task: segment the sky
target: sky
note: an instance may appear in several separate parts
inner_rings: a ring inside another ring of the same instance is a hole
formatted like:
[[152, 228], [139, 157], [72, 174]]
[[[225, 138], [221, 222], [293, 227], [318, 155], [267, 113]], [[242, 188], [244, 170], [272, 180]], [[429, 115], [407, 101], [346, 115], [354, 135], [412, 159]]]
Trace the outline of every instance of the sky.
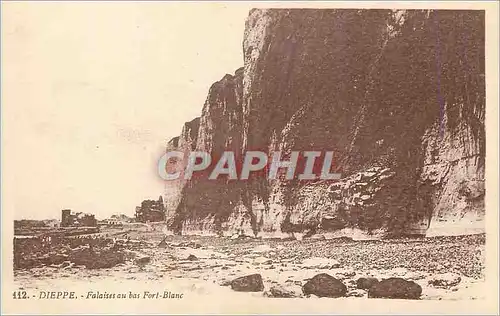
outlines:
[[61, 209], [69, 208], [76, 212], [91, 212], [101, 219], [120, 213], [132, 216], [143, 199], [158, 199], [164, 185], [156, 171], [157, 163], [167, 141], [180, 133], [183, 123], [199, 116], [210, 85], [243, 65], [242, 46], [245, 20], [250, 8], [243, 4], [205, 4], [162, 2], [43, 2], [3, 2], [2, 7], [2, 180], [3, 186], [2, 198], [16, 219], [26, 218], [37, 219], [59, 218]]

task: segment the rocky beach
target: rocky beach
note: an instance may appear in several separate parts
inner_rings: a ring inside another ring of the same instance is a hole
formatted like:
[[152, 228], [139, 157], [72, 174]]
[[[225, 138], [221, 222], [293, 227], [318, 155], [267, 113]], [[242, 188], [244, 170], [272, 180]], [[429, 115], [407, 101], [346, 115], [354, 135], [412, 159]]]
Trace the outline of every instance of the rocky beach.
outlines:
[[[374, 240], [354, 240], [350, 238], [325, 239], [323, 235], [301, 240], [262, 239], [247, 237], [180, 236], [165, 236], [159, 229], [143, 228], [117, 232], [116, 230], [79, 238], [67, 237], [74, 241], [61, 241], [62, 245], [52, 244], [45, 254], [32, 255], [19, 251], [22, 255], [15, 270], [15, 279], [20, 289], [65, 288], [69, 290], [80, 287], [83, 281], [86, 285], [119, 283], [126, 284], [142, 281], [171, 286], [193, 283], [200, 293], [210, 295], [213, 291], [234, 292], [247, 292], [254, 297], [273, 298], [355, 297], [359, 299], [377, 297], [449, 300], [480, 299], [484, 293], [478, 290], [484, 283], [484, 260], [485, 234], [463, 236]], [[417, 289], [415, 293], [408, 289], [408, 284], [397, 284], [390, 287], [391, 293], [376, 288], [391, 279], [395, 282], [408, 282]], [[187, 285], [183, 289], [189, 293], [195, 289]]]

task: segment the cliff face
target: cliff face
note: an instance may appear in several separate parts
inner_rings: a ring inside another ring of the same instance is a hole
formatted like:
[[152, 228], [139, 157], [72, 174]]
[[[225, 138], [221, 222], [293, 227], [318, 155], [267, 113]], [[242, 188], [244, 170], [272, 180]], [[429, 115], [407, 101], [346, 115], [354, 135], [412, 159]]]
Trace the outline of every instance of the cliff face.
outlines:
[[[167, 150], [178, 150], [187, 154], [191, 151], [202, 151], [211, 153], [212, 163], [210, 169], [214, 166], [224, 151], [242, 152], [242, 123], [243, 69], [237, 69], [234, 75], [228, 75], [212, 85], [202, 110], [202, 114], [197, 124], [187, 123], [184, 128], [178, 142], [178, 146], [172, 146], [176, 138], [170, 141]], [[168, 212], [170, 216], [170, 227], [177, 231], [193, 231], [216, 232], [221, 230], [221, 224], [226, 221], [229, 214], [232, 209], [232, 203], [239, 200], [239, 190], [224, 177], [220, 177], [216, 180], [208, 180], [208, 173], [197, 172], [190, 181], [181, 179], [167, 182], [166, 198], [168, 205]], [[180, 162], [180, 169], [184, 169], [187, 158]]]
[[467, 227], [482, 228], [484, 213], [484, 168], [485, 146], [484, 121], [485, 98], [484, 65], [484, 11], [431, 11], [271, 9], [251, 11], [247, 20], [244, 41], [244, 68], [237, 70], [234, 76], [228, 75], [211, 87], [198, 124], [187, 123], [179, 139], [170, 142], [168, 147], [209, 151], [216, 162], [222, 151], [231, 150], [239, 155], [248, 150], [281, 151], [286, 154], [293, 150], [335, 151], [335, 169], [344, 176], [338, 182], [269, 180], [263, 177], [254, 177], [247, 181], [220, 179], [213, 181], [201, 176], [188, 182], [168, 183], [172, 190], [166, 192], [167, 207], [172, 214], [171, 227], [177, 231], [236, 232], [260, 235], [274, 235], [321, 231], [351, 235], [355, 233], [382, 235], [421, 234], [441, 234]]

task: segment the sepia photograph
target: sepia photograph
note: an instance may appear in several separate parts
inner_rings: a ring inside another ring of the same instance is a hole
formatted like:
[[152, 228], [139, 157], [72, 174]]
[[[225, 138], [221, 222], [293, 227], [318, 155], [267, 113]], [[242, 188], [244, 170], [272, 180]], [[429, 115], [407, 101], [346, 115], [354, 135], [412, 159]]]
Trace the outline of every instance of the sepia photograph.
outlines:
[[454, 314], [469, 310], [498, 313], [498, 14], [498, 3], [488, 2], [458, 6], [391, 2], [364, 5], [335, 2], [319, 4], [228, 2], [159, 2], [2, 1], [2, 308], [6, 314], [144, 313], [343, 314], [436, 313]]

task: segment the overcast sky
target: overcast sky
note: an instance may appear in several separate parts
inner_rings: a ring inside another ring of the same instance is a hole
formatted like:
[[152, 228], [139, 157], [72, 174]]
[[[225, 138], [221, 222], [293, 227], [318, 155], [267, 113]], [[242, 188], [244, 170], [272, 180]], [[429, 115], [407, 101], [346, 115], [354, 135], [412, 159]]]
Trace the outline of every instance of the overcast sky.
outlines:
[[93, 2], [13, 3], [5, 2], [2, 6], [2, 67], [3, 90], [2, 111], [3, 171], [4, 198], [15, 213], [15, 218], [59, 218], [61, 209], [95, 213], [99, 219], [118, 213], [132, 214], [144, 198], [157, 198], [162, 192], [163, 185], [156, 172], [156, 164], [167, 140], [179, 134], [183, 123], [199, 116], [210, 85], [243, 65], [242, 48], [244, 24], [249, 8], [244, 4], [201, 4], [111, 2], [103, 3]]

